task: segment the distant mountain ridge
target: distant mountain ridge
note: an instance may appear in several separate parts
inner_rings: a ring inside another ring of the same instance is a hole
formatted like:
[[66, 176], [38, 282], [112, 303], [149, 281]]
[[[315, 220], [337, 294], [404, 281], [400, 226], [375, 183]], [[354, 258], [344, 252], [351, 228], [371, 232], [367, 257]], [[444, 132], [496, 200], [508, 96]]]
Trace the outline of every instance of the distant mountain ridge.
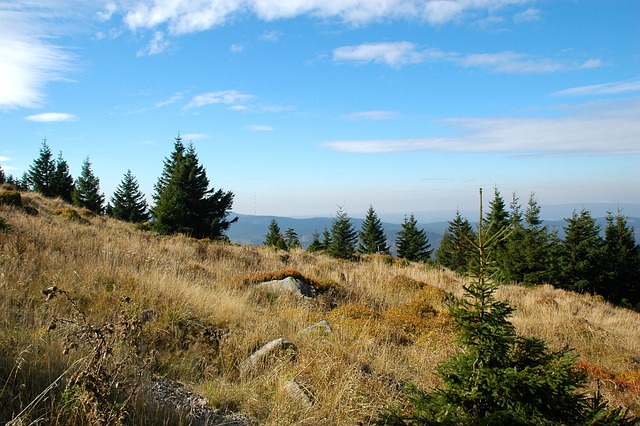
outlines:
[[[296, 218], [260, 215], [251, 215], [231, 213], [231, 217], [237, 216], [239, 220], [230, 227], [227, 234], [231, 241], [244, 245], [262, 246], [271, 220], [275, 218], [283, 234], [288, 228], [292, 228], [297, 234], [304, 249], [313, 241], [313, 234], [316, 230], [321, 236], [325, 228], [330, 230], [334, 219], [330, 217]], [[436, 250], [448, 225], [448, 221], [438, 221], [436, 222], [422, 223], [418, 222], [418, 227], [425, 230], [432, 248]], [[395, 253], [395, 242], [398, 233], [402, 229], [400, 223], [381, 222], [392, 252]], [[544, 224], [558, 231], [560, 238], [564, 236], [563, 228], [567, 222], [563, 220], [545, 220]], [[627, 217], [629, 226], [634, 227], [636, 241], [640, 243], [640, 214], [638, 217], [632, 216]], [[356, 218], [351, 218], [354, 228], [359, 232], [364, 219]], [[597, 217], [592, 213], [603, 230], [606, 224], [605, 216]], [[475, 227], [476, 222], [467, 217]], [[571, 217], [570, 213], [564, 217]]]

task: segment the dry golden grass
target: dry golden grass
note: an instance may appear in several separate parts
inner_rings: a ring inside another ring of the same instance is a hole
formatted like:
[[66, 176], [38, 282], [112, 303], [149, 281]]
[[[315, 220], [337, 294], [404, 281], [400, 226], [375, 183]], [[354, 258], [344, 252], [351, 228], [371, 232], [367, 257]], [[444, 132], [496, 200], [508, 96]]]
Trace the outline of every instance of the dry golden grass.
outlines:
[[[0, 408], [0, 422], [9, 421], [85, 353], [81, 351], [64, 356], [62, 331], [46, 332], [51, 316], [70, 316], [69, 306], [45, 301], [42, 290], [54, 285], [69, 292], [90, 321], [100, 324], [112, 316], [122, 296], [129, 296], [131, 313], [147, 312], [151, 321], [144, 326], [144, 342], [156, 352], [155, 361], [143, 373], [168, 377], [191, 385], [222, 410], [246, 413], [264, 424], [350, 425], [370, 422], [377, 412], [398, 397], [403, 383], [413, 382], [424, 387], [436, 386], [435, 366], [456, 351], [453, 332], [446, 308], [447, 299], [462, 292], [463, 279], [450, 271], [416, 264], [404, 265], [381, 256], [367, 257], [355, 264], [301, 251], [284, 252], [262, 247], [247, 247], [196, 240], [182, 236], [162, 237], [136, 230], [132, 225], [76, 211], [78, 218], [65, 203], [29, 193], [22, 195], [23, 204], [40, 212], [34, 217], [15, 207], [0, 206], [0, 212], [12, 229], [0, 234]], [[552, 349], [573, 346], [597, 386], [596, 378], [613, 405], [624, 405], [640, 412], [640, 315], [587, 296], [576, 295], [544, 286], [530, 288], [507, 286], [500, 289], [498, 297], [509, 299], [516, 310], [512, 320], [520, 333], [545, 339]], [[302, 300], [289, 296], [272, 297], [256, 290], [250, 278], [292, 269], [324, 289], [315, 300]], [[296, 359], [277, 359], [270, 368], [248, 375], [240, 375], [239, 364], [264, 343], [285, 336], [299, 348]], [[40, 418], [49, 423], [64, 423], [58, 414], [63, 386], [55, 387], [22, 418], [28, 422]], [[312, 407], [293, 400], [284, 390], [284, 385], [293, 378], [312, 394]], [[301, 330], [323, 319], [329, 319], [335, 334], [305, 333]], [[153, 415], [140, 408], [133, 423], [146, 424]]]

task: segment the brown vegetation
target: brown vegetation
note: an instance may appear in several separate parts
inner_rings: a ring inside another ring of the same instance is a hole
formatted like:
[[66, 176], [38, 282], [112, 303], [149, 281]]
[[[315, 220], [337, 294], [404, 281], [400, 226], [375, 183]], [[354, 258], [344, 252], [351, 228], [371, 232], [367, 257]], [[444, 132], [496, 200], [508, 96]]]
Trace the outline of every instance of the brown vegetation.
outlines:
[[[178, 236], [162, 237], [135, 229], [133, 225], [76, 211], [59, 201], [26, 192], [21, 203], [39, 212], [29, 216], [24, 209], [2, 204], [0, 214], [11, 227], [0, 235], [0, 423], [18, 417], [27, 424], [38, 419], [50, 424], [82, 423], [116, 414], [133, 424], [179, 423], [181, 419], [145, 406], [143, 399], [132, 392], [153, 375], [181, 381], [203, 394], [218, 410], [246, 413], [263, 424], [367, 424], [392, 401], [401, 398], [401, 385], [412, 382], [426, 388], [437, 385], [435, 365], [455, 352], [453, 329], [447, 314], [447, 300], [460, 294], [465, 280], [452, 272], [433, 267], [389, 261], [388, 257], [372, 255], [357, 262], [341, 261], [295, 249], [287, 253], [268, 248], [240, 246]], [[528, 288], [506, 285], [497, 296], [510, 300], [516, 311], [511, 320], [521, 334], [543, 338], [555, 350], [570, 345], [582, 359], [580, 363], [610, 402], [640, 412], [640, 314], [595, 299], [543, 286]], [[299, 348], [295, 359], [281, 359], [272, 368], [247, 376], [239, 374], [239, 366], [257, 347], [284, 336]], [[288, 296], [268, 297], [247, 284], [289, 275], [304, 279], [318, 290], [319, 297], [307, 301]], [[312, 395], [313, 405], [297, 404], [283, 389], [293, 379]], [[80, 405], [99, 396], [119, 401], [111, 411], [79, 412]], [[331, 335], [300, 332], [321, 319], [328, 319], [335, 332]], [[92, 374], [102, 382], [117, 379], [102, 390], [90, 388], [87, 376]], [[108, 371], [100, 370], [95, 348], [104, 359], [109, 358]], [[41, 292], [54, 286], [58, 294], [54, 299]], [[88, 327], [96, 327], [90, 339], [81, 337]], [[94, 375], [99, 370], [109, 377]]]

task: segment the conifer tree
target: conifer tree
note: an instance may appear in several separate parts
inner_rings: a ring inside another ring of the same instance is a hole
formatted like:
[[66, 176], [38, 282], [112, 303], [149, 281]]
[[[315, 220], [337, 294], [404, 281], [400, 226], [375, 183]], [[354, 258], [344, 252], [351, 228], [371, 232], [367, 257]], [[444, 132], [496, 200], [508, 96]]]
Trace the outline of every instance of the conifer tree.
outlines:
[[35, 159], [28, 172], [28, 180], [33, 191], [38, 192], [47, 197], [51, 197], [55, 196], [52, 186], [55, 170], [55, 163], [52, 157], [52, 154], [45, 139], [42, 144], [38, 158]]
[[555, 283], [559, 274], [558, 267], [558, 262], [560, 245], [557, 236], [557, 232], [550, 232], [548, 226], [544, 226], [540, 214], [541, 210], [540, 206], [535, 198], [533, 191], [530, 195], [527, 208], [524, 215], [524, 227], [523, 254], [526, 265], [523, 272], [522, 283], [532, 285], [546, 283]]
[[333, 221], [331, 232], [331, 241], [328, 247], [328, 254], [335, 258], [351, 260], [355, 254], [355, 248], [357, 240], [357, 234], [347, 213], [340, 208], [337, 213], [336, 217]]
[[562, 245], [561, 264], [562, 287], [569, 290], [594, 295], [601, 286], [603, 279], [603, 250], [604, 242], [600, 234], [600, 227], [592, 217], [589, 211], [582, 209], [578, 215], [574, 210], [571, 218], [565, 219], [567, 223], [565, 227], [565, 237]]
[[144, 195], [140, 190], [139, 185], [131, 170], [127, 170], [121, 182], [114, 192], [108, 206], [108, 214], [113, 217], [120, 220], [136, 223], [144, 222], [149, 220], [148, 206]]
[[284, 236], [284, 241], [288, 249], [300, 248], [301, 246], [299, 238], [297, 234], [293, 228], [289, 228], [285, 231]]
[[426, 262], [430, 257], [433, 251], [429, 242], [428, 238], [424, 229], [418, 229], [416, 219], [412, 213], [407, 219], [406, 215], [402, 225], [402, 230], [398, 233], [398, 237], [396, 241], [397, 256], [411, 261], [415, 261]]
[[371, 205], [368, 210], [359, 232], [359, 237], [358, 252], [364, 254], [389, 253], [389, 248], [382, 224], [375, 211]]
[[83, 163], [81, 170], [80, 176], [78, 177], [73, 195], [74, 204], [79, 207], [88, 209], [98, 214], [102, 214], [104, 207], [104, 195], [100, 193], [99, 180], [93, 173], [89, 159], [90, 158], [86, 158]]
[[497, 259], [500, 279], [506, 282], [517, 283], [522, 283], [526, 269], [526, 260], [524, 240], [523, 214], [517, 196], [513, 193], [508, 216], [509, 218], [509, 226], [508, 224], [509, 233], [503, 246], [502, 252], [501, 256]]
[[328, 250], [332, 242], [331, 234], [328, 228], [327, 229], [326, 225], [323, 231], [323, 239], [321, 245], [322, 250]]
[[155, 192], [153, 196], [155, 204], [152, 210], [152, 215], [154, 219], [153, 228], [156, 232], [163, 234], [182, 233], [197, 238], [225, 238], [224, 232], [239, 218], [228, 220], [227, 218], [233, 202], [234, 193], [221, 190], [209, 189], [209, 182], [204, 167], [200, 165], [193, 144], [185, 148], [179, 135], [175, 138], [174, 151], [165, 159], [163, 172], [155, 186]]
[[307, 251], [310, 252], [316, 252], [324, 249], [323, 245], [320, 241], [320, 235], [319, 233], [316, 229], [313, 234], [312, 240], [311, 244], [307, 247]]
[[548, 350], [544, 341], [517, 335], [515, 328], [508, 319], [514, 310], [509, 303], [495, 299], [498, 284], [493, 278], [496, 272], [492, 252], [509, 231], [508, 227], [489, 230], [483, 227], [481, 202], [477, 238], [470, 246], [473, 250], [470, 283], [464, 287], [463, 298], [451, 306], [451, 315], [458, 333], [457, 342], [463, 349], [439, 365], [438, 372], [443, 385], [429, 393], [414, 387], [410, 391], [413, 408], [410, 413], [393, 411], [381, 419], [381, 424], [392, 425], [582, 425], [603, 425], [634, 424], [635, 420], [618, 409], [606, 411], [606, 404], [598, 397], [588, 398], [582, 389], [586, 383], [586, 373], [576, 368], [576, 359], [568, 348], [555, 353]]
[[73, 203], [73, 194], [75, 187], [74, 180], [70, 173], [68, 163], [62, 158], [62, 152], [60, 152], [55, 162], [55, 169], [51, 184], [53, 196], [59, 197], [70, 204]]
[[0, 166], [0, 185], [5, 183], [6, 181], [6, 176], [4, 171], [1, 165]]
[[264, 244], [265, 246], [278, 248], [284, 250], [288, 248], [279, 226], [275, 218], [273, 218], [269, 225], [267, 234], [265, 238]]
[[599, 292], [610, 301], [632, 308], [640, 309], [640, 247], [635, 243], [634, 228], [628, 225], [627, 218], [618, 212], [616, 216], [609, 212], [606, 218], [604, 252], [606, 260], [604, 281]]
[[475, 239], [475, 234], [471, 225], [467, 219], [462, 217], [458, 209], [453, 220], [449, 221], [439, 247], [436, 253], [436, 262], [441, 265], [459, 273], [463, 274], [468, 271], [469, 261], [469, 252], [468, 247], [469, 243]]

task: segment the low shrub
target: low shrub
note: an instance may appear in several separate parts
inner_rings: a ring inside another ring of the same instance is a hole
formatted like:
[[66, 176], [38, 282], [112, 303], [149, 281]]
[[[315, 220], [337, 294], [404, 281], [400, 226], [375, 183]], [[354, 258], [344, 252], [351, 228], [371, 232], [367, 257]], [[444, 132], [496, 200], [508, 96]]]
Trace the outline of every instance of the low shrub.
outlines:
[[16, 207], [22, 207], [23, 206], [21, 195], [18, 191], [14, 190], [0, 190], [0, 205], [6, 205]]
[[83, 223], [87, 221], [80, 215], [78, 211], [72, 208], [66, 207], [64, 208], [56, 209], [52, 210], [52, 214], [63, 218], [68, 220], [75, 221]]

